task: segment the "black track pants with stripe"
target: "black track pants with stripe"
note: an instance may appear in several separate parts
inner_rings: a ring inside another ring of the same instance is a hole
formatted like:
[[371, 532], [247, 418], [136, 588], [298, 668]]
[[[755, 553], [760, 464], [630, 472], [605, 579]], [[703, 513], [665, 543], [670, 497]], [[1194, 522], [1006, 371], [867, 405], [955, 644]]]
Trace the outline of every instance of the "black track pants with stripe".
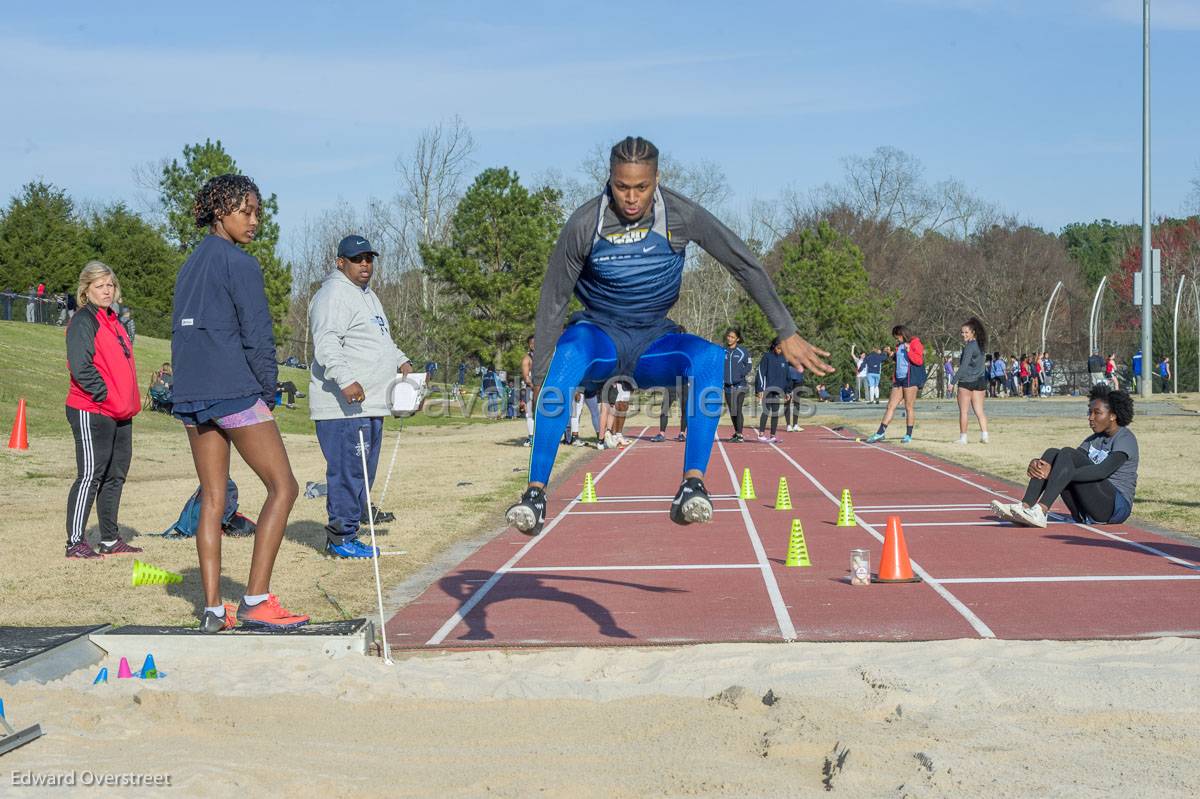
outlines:
[[132, 420], [117, 421], [108, 416], [67, 407], [66, 412], [75, 440], [77, 476], [69, 492], [66, 518], [67, 548], [83, 540], [93, 502], [96, 502], [102, 541], [114, 541], [119, 537], [117, 521], [121, 496], [132, 454]]

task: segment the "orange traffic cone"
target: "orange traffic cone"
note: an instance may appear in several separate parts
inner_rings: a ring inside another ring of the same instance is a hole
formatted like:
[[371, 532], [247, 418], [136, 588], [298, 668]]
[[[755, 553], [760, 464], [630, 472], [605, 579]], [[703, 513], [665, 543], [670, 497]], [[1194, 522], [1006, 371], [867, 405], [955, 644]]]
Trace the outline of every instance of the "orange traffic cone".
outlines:
[[885, 583], [897, 583], [920, 582], [920, 578], [916, 577], [913, 572], [905, 541], [900, 518], [894, 515], [888, 516], [881, 562], [878, 575], [872, 582]]
[[28, 448], [27, 425], [26, 420], [26, 402], [24, 398], [21, 398], [18, 403], [17, 414], [12, 429], [8, 445], [8, 449], [27, 450]]

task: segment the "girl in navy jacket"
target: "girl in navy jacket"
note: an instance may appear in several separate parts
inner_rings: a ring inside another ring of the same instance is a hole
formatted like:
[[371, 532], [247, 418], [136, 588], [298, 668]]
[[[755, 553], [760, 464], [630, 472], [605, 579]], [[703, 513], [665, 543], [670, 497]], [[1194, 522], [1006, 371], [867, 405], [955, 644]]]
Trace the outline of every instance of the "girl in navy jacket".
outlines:
[[[779, 440], [776, 435], [781, 407], [787, 395], [790, 381], [789, 376], [789, 364], [783, 355], [778, 337], [771, 342], [771, 347], [763, 356], [758, 367], [756, 377], [756, 393], [762, 407], [758, 429], [758, 438], [769, 443], [775, 443]], [[766, 436], [766, 425], [769, 416], [770, 422], [770, 435]]]
[[175, 381], [173, 414], [185, 424], [201, 488], [201, 508], [196, 538], [205, 603], [200, 626], [205, 633], [234, 627], [235, 607], [223, 604], [220, 596], [221, 526], [231, 445], [263, 481], [268, 495], [258, 519], [254, 551], [244, 597], [236, 610], [236, 621], [247, 627], [286, 629], [306, 624], [309, 617], [284, 610], [269, 589], [274, 562], [298, 488], [272, 412], [277, 374], [272, 326], [260, 267], [256, 259], [238, 247], [252, 241], [259, 223], [261, 195], [253, 180], [241, 175], [223, 175], [210, 180], [199, 190], [194, 207], [196, 225], [210, 230], [180, 269], [175, 286], [172, 339], [172, 358]]
[[747, 378], [752, 368], [752, 361], [747, 351], [740, 345], [741, 339], [740, 329], [730, 328], [725, 333], [726, 351], [723, 384], [725, 402], [735, 431], [730, 441], [735, 442], [744, 442], [743, 431], [744, 419], [742, 410], [747, 390]]

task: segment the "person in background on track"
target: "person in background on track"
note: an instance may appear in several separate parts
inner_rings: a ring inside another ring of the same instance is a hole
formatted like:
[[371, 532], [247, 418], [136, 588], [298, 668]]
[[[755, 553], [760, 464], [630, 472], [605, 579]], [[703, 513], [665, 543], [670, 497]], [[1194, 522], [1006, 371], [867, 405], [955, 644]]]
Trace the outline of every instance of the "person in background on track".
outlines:
[[1026, 473], [1030, 480], [1022, 502], [1009, 504], [993, 501], [990, 508], [999, 518], [1022, 525], [1043, 528], [1047, 522], [1047, 513], [1060, 495], [1075, 522], [1087, 524], [1117, 524], [1126, 520], [1131, 512], [1135, 494], [1139, 456], [1137, 439], [1128, 427], [1134, 416], [1133, 400], [1128, 393], [1098, 383], [1089, 391], [1088, 422], [1092, 432], [1077, 448], [1047, 449], [1041, 457], [1030, 462]]
[[992, 397], [999, 398], [1004, 387], [1006, 368], [1006, 364], [999, 350], [992, 353], [991, 370], [989, 374], [989, 378]]
[[724, 399], [734, 430], [730, 440], [735, 443], [744, 441], [743, 431], [744, 425], [743, 406], [748, 388], [747, 378], [752, 370], [752, 360], [748, 352], [741, 344], [742, 337], [739, 329], [730, 327], [725, 331], [725, 359], [723, 383]]
[[906, 433], [901, 439], [901, 443], [911, 443], [915, 420], [915, 400], [927, 379], [927, 374], [924, 364], [924, 348], [919, 338], [913, 335], [905, 325], [897, 325], [891, 330], [897, 344], [893, 357], [895, 363], [893, 383], [884, 417], [877, 431], [866, 439], [867, 443], [874, 443], [885, 439], [887, 429], [899, 404], [903, 402], [906, 413]]
[[659, 416], [659, 431], [651, 440], [655, 442], [661, 442], [666, 440], [666, 430], [672, 405], [677, 401], [680, 409], [680, 431], [674, 439], [681, 442], [686, 441], [687, 423], [687, 406], [690, 387], [688, 383], [680, 380], [680, 386], [676, 388], [668, 388], [662, 392], [662, 403]]
[[879, 390], [882, 366], [888, 360], [879, 346], [875, 346], [865, 357], [867, 369], [867, 380], [869, 396], [867, 400], [879, 405]]
[[855, 353], [855, 346], [852, 344], [852, 357], [855, 365], [856, 389], [860, 402], [866, 395], [865, 391], [867, 374], [866, 353]]
[[[193, 210], [196, 225], [209, 231], [179, 270], [175, 286], [172, 322], [172, 364], [175, 377], [173, 415], [184, 423], [201, 488], [201, 505], [196, 540], [205, 605], [199, 628], [209, 634], [234, 627], [235, 617], [243, 626], [280, 630], [306, 625], [310, 617], [285, 610], [269, 589], [275, 561], [298, 490], [285, 447], [272, 414], [278, 370], [271, 318], [260, 263], [241, 248], [253, 241], [259, 222], [261, 192], [247, 176], [227, 174], [212, 178], [197, 193]], [[232, 446], [264, 483], [267, 498], [258, 517], [250, 571], [243, 597], [237, 609], [220, 601], [222, 523]]]
[[984, 411], [984, 402], [988, 387], [988, 380], [985, 373], [983, 351], [987, 344], [987, 334], [980, 320], [973, 316], [964, 322], [961, 327], [961, 333], [964, 343], [958, 370], [953, 379], [957, 380], [960, 435], [957, 443], [966, 445], [969, 413], [973, 411], [980, 425], [980, 443], [988, 443], [988, 421]]
[[[119, 283], [112, 269], [100, 261], [89, 261], [81, 271], [76, 294], [79, 309], [66, 329], [67, 358], [70, 376], [65, 412], [75, 440], [77, 476], [68, 493], [66, 524], [67, 538], [66, 557], [70, 559], [98, 559], [102, 556], [142, 552], [120, 538], [117, 520], [122, 493], [132, 454], [132, 419], [142, 408], [131, 341], [111, 306], [121, 298]], [[98, 511], [101, 538], [98, 552], [92, 550], [84, 536], [93, 501]]]
[[1171, 379], [1170, 358], [1164, 355], [1157, 366], [1157, 375], [1160, 381], [1160, 389], [1163, 394], [1169, 392], [1169, 384]]
[[526, 399], [523, 403], [527, 432], [527, 438], [523, 446], [532, 448], [534, 429], [534, 404], [532, 400], [533, 381], [532, 376], [534, 336], [530, 335], [526, 339], [527, 350], [521, 361], [520, 368], [521, 390]]
[[[788, 362], [783, 355], [779, 339], [775, 338], [760, 360], [756, 372], [756, 395], [762, 409], [757, 430], [757, 438], [768, 443], [778, 443], [777, 430], [781, 407], [788, 393]], [[770, 423], [770, 434], [766, 435], [766, 426], [769, 417]]]
[[943, 370], [945, 382], [946, 398], [954, 398], [955, 394], [955, 371], [952, 356], [947, 355], [943, 363]]
[[1117, 372], [1116, 353], [1111, 353], [1106, 360], [1105, 367], [1105, 378], [1111, 388], [1115, 390], [1119, 390], [1119, 377]]
[[788, 377], [787, 394], [784, 405], [785, 419], [787, 423], [786, 432], [801, 432], [804, 428], [799, 424], [800, 412], [800, 391], [804, 381], [804, 371], [788, 363]]

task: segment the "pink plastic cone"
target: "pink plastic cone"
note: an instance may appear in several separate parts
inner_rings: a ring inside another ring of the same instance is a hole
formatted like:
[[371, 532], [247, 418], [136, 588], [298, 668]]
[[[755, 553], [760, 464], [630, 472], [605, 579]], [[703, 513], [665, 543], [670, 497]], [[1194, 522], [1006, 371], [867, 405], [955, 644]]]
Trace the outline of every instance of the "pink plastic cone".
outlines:
[[126, 657], [122, 657], [120, 661], [118, 673], [118, 678], [123, 679], [133, 677], [128, 661]]

